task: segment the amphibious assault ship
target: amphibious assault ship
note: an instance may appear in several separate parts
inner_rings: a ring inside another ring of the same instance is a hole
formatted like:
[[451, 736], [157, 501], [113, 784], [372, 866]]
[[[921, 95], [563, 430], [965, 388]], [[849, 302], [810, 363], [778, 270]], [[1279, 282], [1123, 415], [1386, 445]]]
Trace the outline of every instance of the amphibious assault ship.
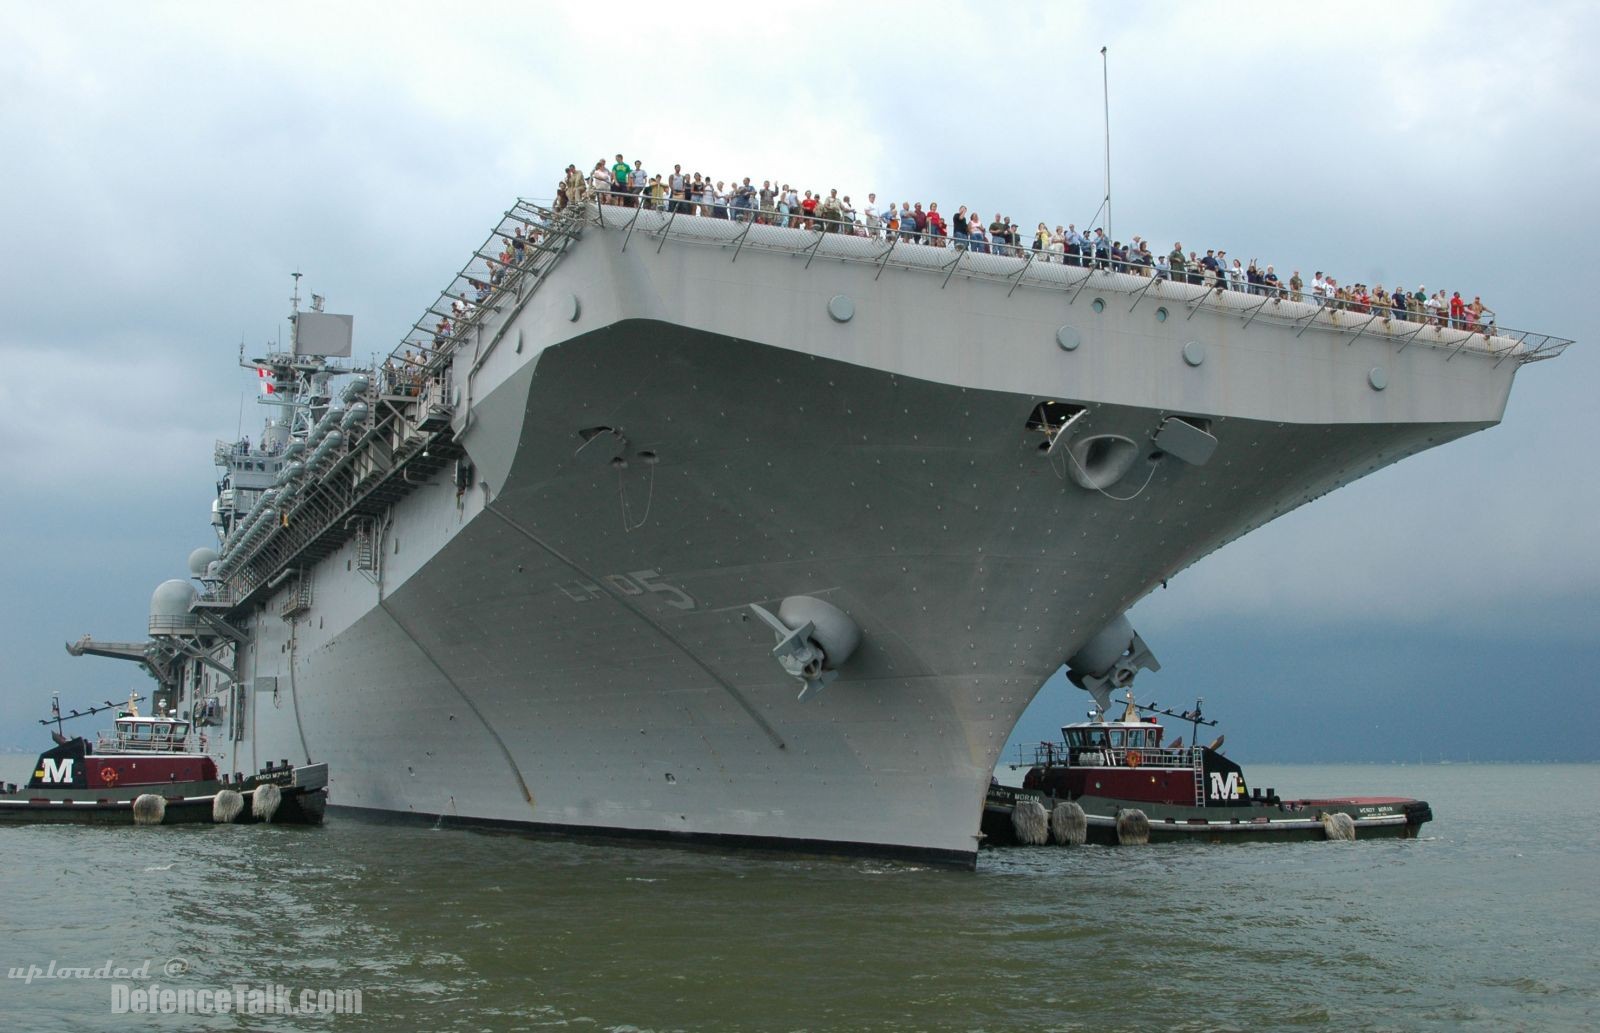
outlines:
[[[1439, 326], [1083, 265], [589, 201], [559, 208], [520, 199], [380, 369], [352, 363], [352, 317], [294, 307], [292, 344], [248, 361], [276, 409], [256, 442], [218, 442], [219, 490], [212, 517], [220, 543], [190, 556], [191, 581], [167, 581], [153, 595], [147, 643], [75, 642], [69, 650], [137, 660], [159, 681], [158, 704], [208, 725], [221, 770], [255, 770], [263, 757], [329, 764], [332, 806], [451, 822], [974, 863], [990, 775], [1014, 724], [1046, 680], [1063, 666], [1102, 706], [1157, 660], [1124, 614], [1146, 592], [1230, 540], [1376, 468], [1499, 422], [1518, 367], [1559, 354], [1570, 341], [1494, 328]], [[519, 228], [527, 245], [502, 251]]]

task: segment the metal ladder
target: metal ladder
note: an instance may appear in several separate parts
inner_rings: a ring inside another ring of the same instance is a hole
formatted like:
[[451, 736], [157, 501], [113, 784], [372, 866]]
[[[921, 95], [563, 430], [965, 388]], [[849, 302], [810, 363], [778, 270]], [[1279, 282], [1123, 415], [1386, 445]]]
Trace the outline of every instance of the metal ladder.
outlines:
[[1195, 797], [1195, 806], [1200, 807], [1205, 806], [1205, 792], [1203, 762], [1203, 750], [1199, 747], [1191, 747]]
[[374, 530], [370, 520], [359, 522], [356, 527], [356, 567], [363, 572], [372, 572], [377, 570], [377, 557]]

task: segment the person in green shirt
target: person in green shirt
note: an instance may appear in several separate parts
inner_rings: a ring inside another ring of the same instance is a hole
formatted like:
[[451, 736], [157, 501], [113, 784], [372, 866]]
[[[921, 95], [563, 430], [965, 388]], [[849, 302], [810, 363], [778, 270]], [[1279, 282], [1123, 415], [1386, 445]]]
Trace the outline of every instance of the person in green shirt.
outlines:
[[620, 204], [626, 207], [629, 203], [629, 181], [632, 170], [631, 166], [624, 160], [623, 155], [619, 153], [616, 157], [616, 161], [611, 170], [613, 178], [613, 189], [617, 195], [622, 195], [611, 199], [613, 203]]

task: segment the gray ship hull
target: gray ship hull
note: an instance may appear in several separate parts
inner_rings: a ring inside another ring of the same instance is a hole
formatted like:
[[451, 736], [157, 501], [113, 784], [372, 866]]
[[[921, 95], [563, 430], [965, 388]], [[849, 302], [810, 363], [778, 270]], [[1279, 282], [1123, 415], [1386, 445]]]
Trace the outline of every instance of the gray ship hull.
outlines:
[[[315, 601], [286, 621], [271, 593], [249, 613], [239, 667], [254, 691], [233, 766], [286, 755], [329, 763], [335, 807], [547, 830], [760, 844], [973, 862], [990, 775], [1011, 729], [1044, 682], [1095, 633], [1163, 580], [1246, 531], [1367, 472], [1498, 421], [1516, 365], [1482, 354], [1291, 326], [1304, 307], [1241, 327], [1241, 315], [1154, 298], [1132, 309], [1121, 285], [1081, 297], [956, 276], [945, 290], [927, 273], [822, 260], [808, 270], [794, 254], [666, 244], [592, 227], [536, 293], [501, 306], [456, 358], [451, 385], [461, 462], [394, 504], [382, 531], [380, 570], [368, 577], [351, 542], [305, 572]], [[798, 594], [828, 600], [860, 623], [864, 641], [830, 686], [804, 700], [771, 654], [774, 636], [750, 611]], [[1100, 491], [1082, 486], [1027, 419], [1046, 398], [1087, 406], [1075, 433], [1127, 437], [1140, 451], [1129, 470]], [[1174, 412], [1203, 422], [1218, 443], [1201, 465], [1159, 455], [1151, 437]]]

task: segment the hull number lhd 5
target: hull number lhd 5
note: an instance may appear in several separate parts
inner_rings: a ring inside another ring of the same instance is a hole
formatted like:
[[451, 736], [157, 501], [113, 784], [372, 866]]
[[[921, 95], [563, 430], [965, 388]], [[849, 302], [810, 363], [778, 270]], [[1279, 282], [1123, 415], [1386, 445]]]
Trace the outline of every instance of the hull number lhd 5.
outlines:
[[632, 572], [605, 575], [600, 579], [606, 586], [583, 580], [559, 583], [554, 586], [570, 600], [580, 603], [599, 598], [609, 592], [629, 597], [637, 597], [654, 594], [671, 607], [681, 610], [694, 610], [697, 604], [693, 597], [681, 588], [661, 580], [661, 576], [654, 568]]

